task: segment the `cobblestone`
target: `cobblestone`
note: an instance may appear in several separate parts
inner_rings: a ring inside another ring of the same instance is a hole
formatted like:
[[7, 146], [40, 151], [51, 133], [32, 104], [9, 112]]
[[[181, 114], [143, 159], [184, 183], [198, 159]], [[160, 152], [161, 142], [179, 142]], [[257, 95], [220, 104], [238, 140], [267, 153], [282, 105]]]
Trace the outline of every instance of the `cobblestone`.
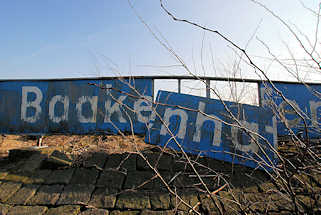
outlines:
[[51, 173], [48, 177], [46, 183], [49, 184], [69, 184], [70, 180], [71, 180], [74, 169], [72, 168], [69, 169], [55, 170], [51, 172]]
[[92, 195], [89, 205], [93, 206], [97, 208], [114, 208], [116, 201], [116, 195], [117, 191], [112, 189], [104, 188], [97, 188]]
[[108, 159], [108, 155], [103, 152], [95, 152], [91, 154], [90, 158], [84, 161], [84, 167], [88, 168], [91, 167], [97, 167], [103, 169]]
[[115, 170], [108, 170], [110, 171], [105, 171], [101, 172], [100, 176], [97, 182], [97, 186], [108, 187], [110, 188], [121, 189], [123, 185], [126, 175], [123, 173], [119, 171]]
[[9, 182], [3, 182], [0, 186], [0, 200], [2, 203], [6, 201], [16, 192], [18, 191], [22, 184], [21, 183]]
[[109, 215], [109, 211], [108, 210], [100, 209], [90, 209], [86, 210], [79, 214], [82, 215]]
[[47, 207], [41, 206], [16, 206], [9, 209], [8, 215], [41, 215], [45, 214], [45, 213], [48, 209]]
[[55, 205], [55, 204], [59, 198], [61, 193], [63, 189], [63, 185], [50, 185], [52, 186], [46, 185], [42, 185], [37, 192], [27, 203], [29, 205]]
[[[109, 155], [99, 152], [94, 154], [82, 163], [84, 164], [77, 168], [67, 165], [50, 166], [42, 165], [40, 169], [36, 165], [27, 171], [21, 171], [24, 160], [8, 163], [9, 169], [1, 165], [0, 176], [0, 214], [57, 215], [137, 215], [151, 215], [188, 214], [190, 208], [184, 204], [175, 196], [170, 193], [151, 169], [147, 168], [141, 158], [134, 154], [121, 154]], [[204, 192], [199, 191], [203, 188], [193, 173], [181, 163], [174, 166], [174, 157], [165, 154], [158, 162], [158, 172], [175, 192], [188, 204], [203, 214], [217, 215], [220, 210], [228, 214], [234, 213], [238, 206], [229, 192], [222, 190], [213, 197], [219, 208], [213, 202]], [[252, 173], [251, 178], [257, 177], [262, 183], [255, 182], [252, 180], [236, 182], [237, 187], [233, 189], [234, 197], [238, 199], [242, 208], [260, 213], [267, 209], [275, 213], [285, 211], [291, 211], [292, 204], [288, 201], [280, 200], [278, 195], [270, 192], [272, 185], [269, 181], [264, 183], [265, 178], [263, 174]], [[313, 201], [302, 193], [297, 196], [297, 200], [307, 205], [317, 212], [321, 211], [320, 204], [321, 195], [317, 193]], [[209, 174], [201, 176], [210, 189], [217, 190], [224, 182], [219, 182]], [[159, 151], [152, 156], [152, 150], [145, 154], [154, 166], [159, 155]], [[204, 165], [217, 165], [221, 162], [213, 162], [201, 158], [197, 160]], [[239, 174], [229, 178], [233, 181], [237, 180]], [[198, 171], [202, 174], [202, 166], [198, 164]], [[227, 169], [222, 172], [227, 173]]]
[[124, 210], [125, 209], [150, 209], [151, 207], [149, 198], [148, 193], [138, 192], [125, 192], [127, 193], [123, 193], [118, 196], [117, 201], [115, 207], [116, 208]]
[[74, 173], [70, 182], [72, 184], [95, 184], [99, 173], [97, 169], [91, 168], [77, 168]]
[[92, 185], [82, 185], [76, 184], [74, 185], [69, 185], [65, 186], [63, 192], [62, 192], [58, 201], [56, 204], [58, 205], [62, 205], [75, 204], [73, 205], [82, 204], [87, 204], [89, 201], [92, 193], [94, 189], [94, 186]]
[[10, 204], [25, 205], [30, 198], [35, 194], [37, 189], [38, 189], [39, 185], [29, 184], [28, 184], [24, 186], [11, 196], [6, 202]]
[[55, 208], [53, 208], [49, 209], [45, 215], [78, 215], [80, 212], [80, 208], [82, 207], [75, 205], [64, 205], [66, 206], [62, 206]]

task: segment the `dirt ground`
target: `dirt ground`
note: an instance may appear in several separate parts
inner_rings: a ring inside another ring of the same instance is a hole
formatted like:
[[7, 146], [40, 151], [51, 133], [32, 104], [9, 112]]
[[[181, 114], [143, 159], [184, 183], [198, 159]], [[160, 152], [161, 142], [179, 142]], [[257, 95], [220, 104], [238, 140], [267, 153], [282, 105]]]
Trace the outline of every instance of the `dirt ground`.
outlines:
[[[124, 137], [119, 135], [90, 135], [86, 136], [76, 135], [54, 135], [50, 136], [43, 136], [42, 146], [55, 146], [62, 147], [64, 151], [71, 153], [76, 154], [86, 151], [103, 151], [109, 154], [115, 153], [132, 152], [152, 147], [144, 142], [144, 137], [134, 136], [128, 136]], [[2, 135], [0, 141], [0, 157], [5, 157], [8, 155], [8, 151], [12, 149], [24, 148], [25, 147], [37, 146], [37, 137], [32, 136], [16, 135]]]

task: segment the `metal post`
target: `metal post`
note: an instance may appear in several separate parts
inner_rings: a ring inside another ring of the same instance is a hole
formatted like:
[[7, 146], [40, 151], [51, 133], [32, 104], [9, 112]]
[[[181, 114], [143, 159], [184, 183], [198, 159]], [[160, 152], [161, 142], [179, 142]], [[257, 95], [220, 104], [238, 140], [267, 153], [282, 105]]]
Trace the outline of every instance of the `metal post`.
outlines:
[[210, 80], [208, 79], [206, 79], [206, 98], [210, 98]]
[[178, 81], [178, 93], [181, 93], [181, 79], [177, 79]]
[[263, 96], [265, 95], [261, 95], [260, 84], [260, 82], [257, 82], [258, 96], [258, 101], [259, 107], [262, 107], [262, 101], [261, 100], [262, 96]]
[[154, 103], [155, 99], [155, 91], [154, 93], [155, 89], [155, 78], [153, 78], [152, 81], [152, 100]]

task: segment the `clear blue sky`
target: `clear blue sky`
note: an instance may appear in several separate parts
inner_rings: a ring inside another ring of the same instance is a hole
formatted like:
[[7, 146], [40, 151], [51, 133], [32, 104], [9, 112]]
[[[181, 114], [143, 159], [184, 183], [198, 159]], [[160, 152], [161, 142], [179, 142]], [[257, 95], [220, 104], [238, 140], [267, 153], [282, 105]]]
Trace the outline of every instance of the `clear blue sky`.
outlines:
[[[151, 35], [146, 28], [137, 18], [126, 0], [12, 0], [0, 2], [0, 79], [25, 78], [44, 78], [87, 77], [121, 75], [165, 75], [186, 74], [182, 68], [174, 67], [165, 68], [162, 66], [177, 65], [176, 61]], [[278, 56], [283, 56], [286, 51], [283, 41], [290, 45], [296, 53], [298, 47], [278, 21], [269, 15], [261, 8], [247, 0], [238, 1], [234, 0], [219, 1], [207, 0], [198, 1], [188, 0], [177, 0], [173, 1], [164, 1], [165, 5], [179, 17], [189, 19], [222, 32], [243, 48], [257, 27], [256, 36], [265, 41]], [[214, 34], [207, 33], [188, 25], [172, 21], [161, 9], [158, 0], [138, 0], [132, 1], [136, 10], [151, 27], [156, 32], [160, 32], [196, 74], [221, 75], [227, 74], [224, 68], [230, 67], [235, 59], [235, 55], [225, 42]], [[314, 19], [308, 11], [303, 9], [298, 1], [294, 0], [270, 1], [260, 1], [265, 4], [286, 20], [290, 20], [310, 35], [314, 32], [315, 26]], [[265, 48], [254, 38], [250, 44], [248, 49], [250, 53], [256, 56], [268, 56]], [[272, 78], [286, 78], [286, 75], [282, 75], [267, 63], [258, 58], [258, 61], [264, 69], [268, 68]], [[316, 10], [319, 2], [308, 0], [304, 4]], [[205, 69], [202, 71], [202, 62]]]

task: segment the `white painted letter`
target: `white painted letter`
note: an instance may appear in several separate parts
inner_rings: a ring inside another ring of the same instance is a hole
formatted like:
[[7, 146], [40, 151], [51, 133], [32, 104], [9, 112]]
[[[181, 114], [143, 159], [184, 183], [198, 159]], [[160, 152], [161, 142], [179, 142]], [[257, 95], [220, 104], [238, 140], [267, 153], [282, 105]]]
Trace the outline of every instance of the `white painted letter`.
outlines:
[[[215, 126], [214, 131], [213, 141], [212, 145], [215, 146], [220, 146], [221, 140], [222, 123], [219, 121], [209, 117], [205, 116], [199, 112], [198, 111], [196, 122], [196, 130], [193, 139], [194, 142], [200, 142], [201, 140], [201, 132], [202, 126], [206, 121], [210, 121], [214, 122]], [[200, 101], [198, 110], [204, 112], [205, 110], [205, 103], [201, 102]], [[214, 115], [211, 116], [215, 117]]]
[[111, 116], [114, 112], [115, 113], [119, 116], [119, 122], [124, 123], [126, 123], [127, 122], [125, 118], [124, 118], [120, 109], [120, 104], [122, 104], [124, 100], [125, 100], [127, 96], [120, 96], [117, 100], [112, 106], [111, 103], [112, 98], [107, 100], [105, 103], [105, 108], [106, 114], [105, 112], [104, 122], [106, 123], [111, 122]]
[[[186, 132], [186, 126], [188, 117], [187, 113], [183, 110], [179, 109], [175, 109], [173, 110], [169, 108], [167, 108], [164, 115], [164, 124], [165, 122], [166, 126], [169, 126], [170, 118], [175, 115], [180, 117], [180, 124], [178, 128], [179, 130], [177, 134], [177, 137], [181, 139], [184, 139]], [[167, 128], [163, 125], [162, 125], [160, 133], [160, 135], [165, 135], [168, 133]]]
[[[98, 101], [98, 97], [96, 96], [83, 96], [81, 97], [80, 97], [77, 104], [76, 105], [77, 114], [79, 121], [79, 122], [84, 123], [96, 123], [97, 105]], [[89, 102], [91, 107], [92, 112], [92, 116], [89, 116], [87, 119], [82, 113], [82, 107], [85, 102]]]
[[[297, 115], [296, 111], [285, 101], [283, 101], [279, 106], [279, 112], [281, 117], [284, 118], [286, 125], [291, 128], [296, 126], [297, 125], [301, 122], [301, 118]], [[297, 109], [299, 109], [299, 107], [295, 101], [293, 101], [289, 100], [289, 103]], [[295, 116], [297, 117], [291, 120], [287, 119], [286, 116], [288, 114], [290, 114]], [[287, 108], [288, 106], [288, 110]]]
[[309, 102], [310, 104], [310, 109], [311, 113], [312, 125], [314, 128], [319, 128], [320, 126], [319, 122], [318, 121], [317, 111], [320, 106], [321, 108], [321, 102], [319, 101], [311, 101]]
[[[233, 126], [232, 125], [231, 130], [232, 141], [235, 146], [236, 149], [241, 151], [243, 152], [247, 152], [252, 151], [253, 153], [257, 153], [259, 149], [257, 143], [258, 139], [257, 135], [256, 135], [252, 133], [250, 134], [254, 137], [254, 141], [251, 137], [248, 137], [252, 140], [250, 140], [250, 144], [246, 145], [241, 144], [238, 140], [239, 136], [238, 137], [239, 131], [243, 131], [240, 128]], [[241, 121], [242, 125], [253, 132], [257, 133], [258, 131], [258, 124], [253, 122], [251, 123], [245, 121]], [[241, 135], [243, 135], [242, 133]], [[247, 135], [246, 133], [245, 135]], [[242, 138], [241, 136], [240, 138]]]
[[[134, 104], [134, 109], [137, 116], [137, 120], [140, 122], [144, 123], [148, 123], [150, 121], [151, 115], [150, 113], [148, 116], [143, 116], [141, 112], [150, 112], [152, 111], [152, 107], [150, 102], [152, 102], [152, 97], [148, 96], [145, 96], [145, 99], [141, 99], [137, 100]], [[144, 103], [147, 105], [142, 105]]]
[[[22, 87], [22, 94], [21, 113], [21, 120], [31, 123], [33, 123], [37, 121], [40, 117], [40, 115], [42, 111], [40, 104], [43, 98], [42, 92], [41, 91], [38, 87], [32, 86], [24, 86], [26, 87]], [[29, 107], [35, 108], [35, 114], [32, 116], [27, 117], [27, 108], [31, 108]], [[28, 101], [28, 93], [33, 93], [36, 95], [36, 99], [33, 101]]]
[[[50, 120], [51, 120], [56, 123], [60, 123], [62, 121], [67, 121], [68, 119], [69, 104], [69, 100], [68, 96], [55, 95], [50, 101], [49, 106], [49, 116]], [[59, 102], [63, 103], [64, 107], [64, 111], [62, 116], [55, 116], [55, 106], [57, 102]]]
[[[277, 134], [277, 120], [275, 116], [273, 116], [272, 119], [272, 126], [265, 126], [265, 131], [268, 133], [273, 134], [273, 147], [277, 150], [278, 145]], [[276, 153], [275, 156], [276, 157], [277, 157]]]

